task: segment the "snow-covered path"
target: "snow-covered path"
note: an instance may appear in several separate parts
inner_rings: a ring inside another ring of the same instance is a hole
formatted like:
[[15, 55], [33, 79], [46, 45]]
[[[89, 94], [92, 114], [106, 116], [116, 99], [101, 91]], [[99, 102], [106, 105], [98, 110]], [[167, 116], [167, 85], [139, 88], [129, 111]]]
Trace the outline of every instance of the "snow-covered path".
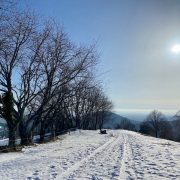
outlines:
[[120, 130], [113, 133], [109, 131], [107, 135], [102, 135], [98, 134], [98, 131], [88, 131], [74, 132], [69, 135], [65, 135], [58, 141], [26, 148], [23, 153], [16, 153], [0, 154], [0, 179], [4, 180], [9, 179], [17, 180], [20, 179], [36, 179], [36, 180], [56, 179], [60, 180], [67, 179], [95, 179], [104, 179], [102, 180], [115, 179], [121, 180], [128, 179], [148, 179], [152, 180], [167, 179], [180, 179], [180, 143], [143, 136], [137, 133], [126, 131], [120, 131]]
[[109, 179], [110, 178], [117, 177], [119, 173], [119, 165], [121, 162], [122, 154], [123, 150], [122, 139], [120, 143], [120, 141], [119, 136], [115, 135], [117, 136], [113, 137], [106, 143], [94, 151], [88, 156], [71, 168], [66, 172], [60, 175], [59, 178], [68, 179], [82, 179], [84, 178], [95, 179], [98, 177], [103, 179], [105, 178]]

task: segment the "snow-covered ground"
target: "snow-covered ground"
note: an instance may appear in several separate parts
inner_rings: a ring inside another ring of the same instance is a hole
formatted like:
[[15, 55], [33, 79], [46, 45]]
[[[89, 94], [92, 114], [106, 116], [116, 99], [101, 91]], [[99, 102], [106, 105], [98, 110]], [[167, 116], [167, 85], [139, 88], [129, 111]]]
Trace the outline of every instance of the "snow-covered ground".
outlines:
[[138, 179], [153, 180], [180, 179], [180, 143], [144, 136], [134, 132], [117, 130], [113, 132], [109, 130], [107, 135], [102, 135], [98, 134], [98, 131], [77, 131], [60, 137], [60, 139], [54, 142], [23, 148], [23, 152], [15, 153], [0, 154], [0, 180], [7, 180], [11, 179], [16, 180], [28, 179], [26, 180], [37, 179], [35, 180], [44, 179], [42, 180], [55, 179], [60, 180], [67, 179], [72, 180], [76, 179], [80, 180], [89, 179], [97, 180], [101, 179], [105, 180], [114, 179], [124, 180], [125, 179]]

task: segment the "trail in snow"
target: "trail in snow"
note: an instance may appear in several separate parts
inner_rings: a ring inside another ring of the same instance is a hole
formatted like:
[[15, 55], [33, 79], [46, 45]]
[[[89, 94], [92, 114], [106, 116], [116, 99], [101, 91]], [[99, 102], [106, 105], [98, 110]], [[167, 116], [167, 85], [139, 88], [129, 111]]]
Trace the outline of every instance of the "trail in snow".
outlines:
[[119, 176], [119, 180], [124, 179], [136, 179], [136, 174], [133, 167], [134, 167], [134, 163], [132, 159], [132, 151], [131, 147], [129, 143], [129, 139], [127, 135], [125, 134], [122, 135], [123, 139], [123, 155], [121, 163], [120, 171]]
[[83, 132], [76, 131], [78, 132], [72, 132], [71, 135], [66, 135], [62, 136], [63, 140], [59, 140], [55, 142], [46, 144], [38, 145], [35, 147], [28, 147], [24, 149], [24, 153], [16, 153], [0, 154], [0, 179], [7, 180], [12, 179], [16, 180], [29, 179], [37, 179], [35, 180], [42, 179], [55, 179], [57, 175], [67, 170], [67, 169], [83, 159], [83, 158], [87, 156], [96, 149], [100, 147], [111, 139], [110, 135], [101, 136], [97, 131], [87, 131]]
[[59, 140], [55, 142], [36, 146], [34, 147], [29, 147], [25, 148], [23, 153], [16, 153], [0, 154], [0, 179], [7, 180], [20, 180], [24, 179], [33, 180], [39, 180], [41, 179], [46, 180], [54, 179], [61, 180], [65, 179], [74, 180], [78, 179], [107, 180], [111, 179], [116, 180], [124, 180], [137, 179], [158, 180], [180, 179], [180, 143], [144, 136], [134, 132], [117, 130], [115, 133], [115, 137], [112, 137], [112, 133], [108, 131], [108, 135], [101, 135], [96, 131], [89, 131], [75, 132], [70, 135], [66, 135], [62, 136], [63, 140]]
[[112, 137], [109, 141], [104, 144], [90, 153], [87, 157], [84, 158], [80, 161], [76, 163], [71, 167], [67, 170], [65, 171], [56, 178], [60, 178], [67, 179], [68, 177], [69, 176], [74, 172], [83, 167], [84, 169], [84, 164], [90, 163], [88, 162], [93, 158], [97, 156], [110, 147], [113, 142], [114, 144], [114, 142], [117, 138], [118, 137], [114, 138], [116, 137]]
[[104, 144], [104, 145], [97, 149], [91, 154], [82, 161], [66, 172], [62, 174], [59, 175], [58, 178], [67, 179], [80, 179], [87, 178], [91, 179], [102, 178], [113, 178], [118, 177], [119, 168], [119, 164], [121, 160], [122, 154], [119, 154], [117, 157], [118, 152], [122, 152], [122, 145], [120, 146], [118, 145], [123, 143], [119, 143], [120, 140], [118, 134], [117, 136], [113, 137], [110, 141]]
[[89, 157], [85, 158], [83, 162], [82, 162], [77, 166], [64, 174], [62, 174], [57, 178], [68, 179], [99, 179], [112, 179], [116, 180], [116, 179], [120, 180], [127, 179], [137, 179], [136, 174], [134, 170], [134, 163], [132, 157], [132, 151], [131, 147], [129, 143], [129, 139], [128, 135], [124, 134], [117, 133], [117, 134], [114, 140], [110, 143], [104, 144], [106, 145], [99, 148], [98, 147], [98, 151], [94, 151]]
[[[180, 158], [175, 160], [175, 157], [180, 157], [180, 154], [176, 154], [176, 156], [171, 152], [171, 145], [174, 144], [177, 146], [177, 153], [180, 153], [178, 150], [179, 148], [179, 144], [173, 142], [149, 137], [145, 137], [136, 133], [125, 131], [117, 132], [117, 134], [113, 141], [111, 140], [96, 150], [91, 154], [80, 162], [76, 164], [71, 168], [64, 173], [60, 174], [57, 179], [99, 179], [117, 179], [121, 180], [126, 179], [163, 179], [176, 179], [180, 178], [180, 168], [179, 170], [180, 162]], [[158, 156], [160, 151], [162, 151], [163, 157], [161, 157], [159, 162]], [[166, 148], [164, 153], [164, 146], [169, 146], [168, 152]], [[161, 161], [165, 161], [166, 163], [161, 164], [160, 160]], [[153, 146], [158, 143], [157, 147]]]

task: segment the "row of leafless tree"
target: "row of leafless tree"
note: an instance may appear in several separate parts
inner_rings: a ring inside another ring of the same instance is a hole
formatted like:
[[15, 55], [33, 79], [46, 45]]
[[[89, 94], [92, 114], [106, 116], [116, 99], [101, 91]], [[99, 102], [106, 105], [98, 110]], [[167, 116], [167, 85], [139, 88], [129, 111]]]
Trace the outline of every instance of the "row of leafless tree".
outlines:
[[154, 110], [154, 112], [153, 110], [141, 124], [140, 127], [140, 132], [146, 134], [156, 137], [167, 139], [171, 140], [180, 141], [180, 119], [179, 112], [175, 115], [171, 121], [168, 121], [166, 118], [160, 111]]
[[43, 141], [44, 135], [48, 130], [54, 134], [65, 129], [74, 127], [86, 129], [94, 129], [102, 127], [104, 117], [108, 111], [112, 108], [112, 104], [104, 93], [102, 89], [95, 79], [93, 70], [97, 64], [98, 56], [94, 46], [87, 47], [83, 46], [78, 47], [73, 44], [61, 28], [54, 23], [47, 22], [42, 23], [37, 21], [37, 17], [29, 13], [5, 12], [1, 12], [0, 25], [0, 91], [1, 95], [0, 102], [0, 115], [7, 121], [9, 132], [10, 146], [14, 148], [17, 131], [20, 135], [22, 144], [27, 144], [31, 142], [32, 133], [38, 128], [40, 132], [41, 141]]
[[175, 114], [177, 115], [175, 115], [173, 120], [171, 124], [172, 124], [173, 130], [173, 140], [180, 142], [180, 111]]

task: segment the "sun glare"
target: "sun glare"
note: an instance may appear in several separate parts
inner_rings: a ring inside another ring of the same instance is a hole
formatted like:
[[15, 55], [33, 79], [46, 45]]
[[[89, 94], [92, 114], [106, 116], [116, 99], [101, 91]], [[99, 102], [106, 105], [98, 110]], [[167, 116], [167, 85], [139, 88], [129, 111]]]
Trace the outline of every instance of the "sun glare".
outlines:
[[172, 52], [178, 54], [176, 53], [180, 53], [180, 44], [177, 44], [173, 46], [171, 50]]

